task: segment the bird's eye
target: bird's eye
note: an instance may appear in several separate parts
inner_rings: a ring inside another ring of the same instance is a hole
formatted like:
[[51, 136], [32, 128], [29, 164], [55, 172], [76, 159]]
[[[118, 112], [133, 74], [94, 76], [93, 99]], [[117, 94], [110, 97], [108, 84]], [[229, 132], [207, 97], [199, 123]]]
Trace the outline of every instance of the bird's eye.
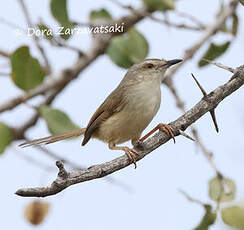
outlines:
[[144, 66], [149, 69], [150, 69], [154, 67], [154, 65], [150, 63], [148, 63]]

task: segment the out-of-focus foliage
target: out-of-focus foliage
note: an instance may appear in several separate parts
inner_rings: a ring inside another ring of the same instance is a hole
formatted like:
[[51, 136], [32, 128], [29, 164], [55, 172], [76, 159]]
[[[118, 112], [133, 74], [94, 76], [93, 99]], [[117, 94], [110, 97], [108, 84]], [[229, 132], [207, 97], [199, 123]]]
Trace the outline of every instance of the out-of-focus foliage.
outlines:
[[33, 58], [30, 54], [29, 47], [25, 46], [22, 46], [17, 49], [10, 57], [12, 69], [12, 74], [11, 74], [13, 82], [20, 88], [26, 91], [28, 91], [36, 87], [42, 83], [44, 79], [45, 75], [45, 72], [37, 59]]
[[142, 0], [144, 4], [148, 7], [148, 9], [153, 11], [157, 10], [164, 11], [169, 10], [173, 10], [175, 6], [174, 5], [174, 0]]
[[79, 129], [79, 126], [78, 126], [72, 122], [68, 116], [63, 112], [57, 109], [54, 109], [49, 106], [41, 106], [43, 107], [39, 107], [38, 110], [46, 122], [49, 130], [51, 134], [55, 135], [58, 134], [63, 134], [63, 133]]
[[147, 41], [143, 35], [138, 31], [134, 28], [131, 28], [125, 35], [117, 36], [113, 38], [107, 50], [107, 53], [112, 61], [119, 66], [124, 68], [128, 68], [130, 67], [135, 63], [137, 63], [141, 61], [146, 58], [147, 55], [149, 50], [149, 46]]
[[228, 41], [224, 43], [220, 45], [219, 45], [212, 43], [211, 43], [209, 47], [203, 56], [200, 60], [198, 64], [199, 67], [202, 67], [208, 65], [209, 63], [201, 59], [203, 59], [204, 58], [209, 60], [213, 60], [219, 57], [223, 54], [225, 53], [228, 48], [230, 44], [230, 42]]
[[49, 203], [38, 200], [36, 200], [31, 202], [25, 207], [24, 216], [30, 223], [34, 225], [38, 225], [43, 222], [48, 213], [50, 208], [50, 204]]
[[[233, 14], [232, 18], [230, 19], [232, 19], [232, 23], [228, 23], [228, 20], [226, 21], [225, 22], [222, 26], [220, 30], [223, 32], [227, 33], [231, 33], [234, 37], [235, 35], [236, 37], [238, 28], [239, 20], [237, 14]], [[218, 19], [220, 15], [222, 15], [224, 8], [224, 6], [223, 1], [220, 6], [220, 8], [216, 16]]]
[[228, 178], [221, 179], [217, 177], [215, 177], [209, 181], [209, 196], [212, 200], [220, 202], [228, 202], [232, 201], [235, 197], [236, 191], [236, 187], [234, 181]]
[[[73, 27], [73, 23], [70, 20], [68, 15], [67, 6], [67, 0], [51, 0], [51, 12], [53, 16], [59, 23], [63, 28], [61, 37], [66, 40], [67, 39], [69, 38], [71, 34], [69, 32], [72, 28]], [[65, 32], [68, 31], [67, 33]]]
[[112, 20], [112, 16], [111, 15], [107, 10], [103, 8], [103, 9], [98, 10], [94, 10], [90, 12], [89, 19], [92, 23], [93, 22], [100, 19], [110, 20], [108, 21]]
[[13, 138], [13, 136], [11, 128], [10, 128], [6, 125], [4, 123], [0, 122], [0, 154], [2, 154], [8, 145], [12, 142]]
[[240, 230], [244, 230], [244, 208], [242, 207], [234, 206], [230, 206], [232, 207], [227, 207], [222, 209], [221, 213], [223, 221], [228, 225], [235, 228], [236, 229]]
[[244, 7], [244, 0], [239, 0], [239, 1]]
[[210, 226], [215, 223], [216, 217], [216, 213], [212, 211], [212, 207], [209, 205], [205, 205], [203, 206], [205, 209], [205, 214], [202, 219], [200, 223], [194, 230], [208, 230], [209, 226]]

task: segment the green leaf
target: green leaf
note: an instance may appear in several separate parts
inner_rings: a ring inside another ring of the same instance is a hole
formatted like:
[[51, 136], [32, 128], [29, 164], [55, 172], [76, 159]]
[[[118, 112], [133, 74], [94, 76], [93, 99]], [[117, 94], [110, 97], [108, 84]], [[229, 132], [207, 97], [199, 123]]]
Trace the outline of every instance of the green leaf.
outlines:
[[29, 47], [25, 46], [22, 46], [17, 49], [10, 57], [12, 69], [12, 79], [17, 86], [22, 89], [26, 91], [28, 91], [36, 87], [42, 83], [44, 79], [45, 75], [45, 72], [41, 66], [38, 60], [34, 58], [30, 55]]
[[223, 54], [225, 53], [225, 52], [228, 48], [230, 44], [230, 42], [228, 41], [223, 44], [219, 45], [212, 43], [210, 45], [208, 49], [200, 60], [198, 64], [199, 67], [202, 67], [209, 64], [209, 63], [201, 59], [203, 59], [204, 58], [209, 60], [213, 60], [219, 57]]
[[238, 31], [239, 20], [237, 15], [235, 14], [233, 14], [232, 19], [233, 20], [232, 25], [232, 31], [231, 31], [233, 36], [236, 36]]
[[13, 138], [13, 134], [11, 129], [6, 125], [4, 123], [0, 122], [0, 154], [2, 154], [8, 145], [12, 142]]
[[145, 5], [146, 5], [148, 9], [152, 11], [159, 10], [161, 11], [174, 10], [175, 6], [174, 5], [174, 0], [142, 0]]
[[112, 61], [119, 66], [124, 68], [128, 68], [132, 66], [135, 63], [137, 63], [143, 60], [147, 56], [149, 48], [149, 46], [146, 40], [142, 34], [132, 27], [126, 34], [119, 36], [114, 37], [111, 42], [106, 52], [109, 56]]
[[106, 9], [103, 8], [99, 10], [94, 10], [90, 12], [89, 19], [92, 22], [98, 19], [104, 19], [109, 21], [112, 20], [112, 16], [110, 14]]
[[[234, 181], [228, 178], [224, 178], [222, 182], [221, 181], [217, 176], [209, 181], [209, 197], [213, 200], [215, 201], [226, 202], [232, 201], [235, 197], [236, 191], [236, 187]], [[224, 194], [223, 187], [224, 186], [225, 193], [226, 192], [228, 193]]]
[[58, 134], [62, 134], [71, 131], [75, 130], [80, 129], [80, 127], [73, 123], [67, 115], [63, 112], [57, 109], [54, 109], [49, 106], [42, 106], [37, 109], [46, 122], [49, 130], [51, 134], [55, 135]]
[[236, 228], [240, 230], [244, 230], [244, 208], [243, 208], [236, 206], [230, 206], [232, 207], [227, 207], [223, 209], [222, 209], [221, 213], [223, 221], [228, 225], [229, 225]]
[[129, 44], [128, 48], [130, 60], [134, 63], [137, 63], [143, 60], [148, 54], [149, 50], [149, 46], [145, 37], [134, 28], [131, 28], [128, 32], [128, 36]]
[[39, 24], [37, 25], [40, 30], [41, 30], [44, 35], [46, 39], [51, 40], [53, 39], [53, 34], [52, 30], [45, 25], [43, 24]]
[[205, 214], [202, 219], [200, 223], [195, 229], [196, 230], [208, 230], [209, 226], [213, 225], [216, 219], [216, 213], [212, 211], [212, 207], [209, 205], [204, 205], [205, 210]]
[[244, 7], [244, 0], [239, 0], [239, 1]]
[[71, 36], [71, 33], [65, 33], [65, 31], [71, 31], [72, 27], [73, 27], [73, 23], [70, 22], [67, 9], [67, 0], [51, 0], [51, 12], [53, 16], [59, 23], [62, 27], [65, 27], [62, 29], [62, 33], [61, 37], [66, 40], [67, 39]]

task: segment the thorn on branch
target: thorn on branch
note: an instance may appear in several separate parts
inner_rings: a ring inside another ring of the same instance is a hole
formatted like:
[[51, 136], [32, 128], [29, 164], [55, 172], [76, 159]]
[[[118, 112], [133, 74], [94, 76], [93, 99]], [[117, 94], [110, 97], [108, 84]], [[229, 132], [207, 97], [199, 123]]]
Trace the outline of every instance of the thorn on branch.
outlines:
[[232, 73], [236, 72], [235, 71], [235, 69], [233, 69], [233, 68], [222, 64], [208, 59], [204, 58], [202, 60], [207, 62], [208, 63], [212, 64], [218, 67], [226, 70]]
[[195, 141], [195, 139], [194, 139], [187, 134], [181, 130], [179, 130], [180, 135], [181, 135], [191, 140], [191, 141]]
[[[219, 130], [216, 118], [215, 111], [214, 109], [213, 109], [209, 111], [213, 122], [217, 133], [219, 132]], [[191, 74], [194, 80], [200, 89], [204, 97], [208, 95], [207, 94], [206, 92], [199, 82], [195, 77], [192, 72]]]

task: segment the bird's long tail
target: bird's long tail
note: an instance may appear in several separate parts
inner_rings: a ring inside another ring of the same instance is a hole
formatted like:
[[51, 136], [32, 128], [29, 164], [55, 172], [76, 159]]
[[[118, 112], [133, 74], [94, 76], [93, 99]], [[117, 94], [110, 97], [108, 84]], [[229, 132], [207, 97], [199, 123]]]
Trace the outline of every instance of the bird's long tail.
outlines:
[[27, 147], [35, 145], [46, 144], [50, 144], [59, 141], [71, 138], [80, 136], [84, 134], [86, 129], [87, 128], [84, 128], [70, 132], [58, 135], [54, 135], [42, 138], [37, 139], [30, 141], [25, 142], [19, 145], [21, 147]]

